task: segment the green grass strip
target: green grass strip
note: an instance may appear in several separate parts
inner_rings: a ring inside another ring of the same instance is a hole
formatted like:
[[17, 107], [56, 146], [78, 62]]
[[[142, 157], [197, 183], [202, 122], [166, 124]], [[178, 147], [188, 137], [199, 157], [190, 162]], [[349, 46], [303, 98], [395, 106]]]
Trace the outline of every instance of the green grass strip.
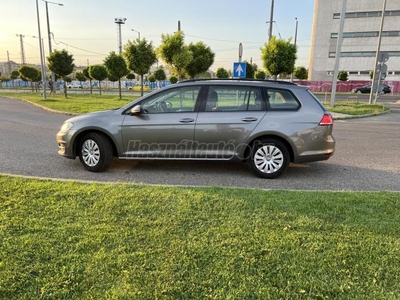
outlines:
[[0, 175], [0, 299], [363, 299], [400, 299], [400, 193], [382, 192], [333, 192], [269, 191], [215, 188], [185, 188], [122, 184], [93, 184], [27, 179]]

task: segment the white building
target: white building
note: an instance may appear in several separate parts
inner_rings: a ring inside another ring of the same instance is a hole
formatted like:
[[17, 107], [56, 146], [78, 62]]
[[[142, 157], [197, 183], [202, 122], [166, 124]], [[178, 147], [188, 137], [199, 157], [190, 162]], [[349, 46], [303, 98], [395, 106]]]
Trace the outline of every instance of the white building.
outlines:
[[[375, 58], [382, 15], [383, 0], [347, 0], [347, 4], [344, 28], [339, 71], [348, 71], [350, 80], [370, 80], [369, 72], [374, 69]], [[342, 8], [342, 1], [336, 0], [315, 0], [309, 69], [309, 79], [321, 81], [332, 80], [340, 22], [340, 16]], [[400, 80], [400, 0], [387, 0], [380, 51], [389, 54], [389, 59], [386, 63], [387, 67], [387, 75], [386, 80]]]

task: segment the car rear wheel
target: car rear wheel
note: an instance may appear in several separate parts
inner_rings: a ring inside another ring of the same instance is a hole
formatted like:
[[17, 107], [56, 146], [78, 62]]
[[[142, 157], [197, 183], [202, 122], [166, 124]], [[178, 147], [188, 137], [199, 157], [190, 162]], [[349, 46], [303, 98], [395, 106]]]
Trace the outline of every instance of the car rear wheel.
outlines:
[[107, 169], [111, 162], [113, 154], [111, 144], [107, 137], [102, 134], [94, 133], [88, 133], [81, 141], [79, 151], [79, 157], [81, 162], [88, 171], [95, 172], [100, 172]]
[[255, 141], [252, 148], [251, 154], [248, 159], [248, 165], [251, 171], [256, 175], [261, 178], [273, 179], [279, 177], [285, 169], [289, 166], [290, 158], [288, 150], [286, 146], [281, 141], [274, 139], [264, 139]]

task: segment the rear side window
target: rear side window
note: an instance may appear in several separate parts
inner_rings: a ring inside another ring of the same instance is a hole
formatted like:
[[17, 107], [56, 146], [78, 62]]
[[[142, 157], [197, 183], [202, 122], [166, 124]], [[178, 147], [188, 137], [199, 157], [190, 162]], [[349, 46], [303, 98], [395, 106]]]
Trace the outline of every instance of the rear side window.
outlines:
[[267, 90], [268, 100], [268, 106], [269, 110], [295, 110], [299, 109], [301, 105], [300, 104], [299, 102], [291, 92], [287, 90], [275, 89], [269, 89]]
[[251, 87], [235, 86], [210, 86], [208, 92], [205, 109], [206, 112], [217, 111], [221, 112], [224, 111], [228, 112], [231, 111], [258, 111], [265, 110], [262, 98], [260, 89], [256, 87]]

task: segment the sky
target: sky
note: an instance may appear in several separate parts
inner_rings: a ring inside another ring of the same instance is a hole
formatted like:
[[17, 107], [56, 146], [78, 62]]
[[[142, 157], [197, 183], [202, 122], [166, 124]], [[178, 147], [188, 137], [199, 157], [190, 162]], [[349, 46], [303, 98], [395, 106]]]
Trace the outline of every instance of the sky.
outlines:
[[[125, 24], [121, 25], [122, 44], [137, 38], [140, 31], [140, 37], [152, 42], [156, 49], [160, 44], [162, 34], [173, 34], [178, 28], [178, 20], [185, 37], [186, 44], [202, 41], [216, 54], [211, 70], [215, 71], [219, 66], [231, 71], [234, 62], [239, 60], [239, 43], [243, 45], [242, 60], [251, 61], [262, 69], [261, 48], [267, 42], [272, 0], [171, 0], [167, 1], [155, 0], [150, 1], [146, 0], [56, 0], [51, 2], [62, 3], [63, 6], [48, 2], [48, 8], [50, 29], [54, 36], [51, 48], [59, 50], [65, 49], [73, 55], [75, 65], [82, 66], [101, 64], [111, 51], [119, 52], [118, 35], [118, 25], [114, 22], [116, 18], [126, 18]], [[8, 60], [7, 51], [11, 60], [21, 64], [21, 50], [20, 35], [24, 35], [23, 42], [26, 63], [40, 64], [38, 19], [46, 56], [49, 51], [46, 6], [44, 0], [0, 0], [0, 61], [4, 62]], [[286, 39], [295, 37], [296, 17], [298, 21], [297, 43], [298, 49], [298, 58], [295, 65], [308, 67], [314, 4], [314, 0], [274, 0], [274, 9], [273, 35]], [[38, 18], [36, 2], [40, 13]]]

